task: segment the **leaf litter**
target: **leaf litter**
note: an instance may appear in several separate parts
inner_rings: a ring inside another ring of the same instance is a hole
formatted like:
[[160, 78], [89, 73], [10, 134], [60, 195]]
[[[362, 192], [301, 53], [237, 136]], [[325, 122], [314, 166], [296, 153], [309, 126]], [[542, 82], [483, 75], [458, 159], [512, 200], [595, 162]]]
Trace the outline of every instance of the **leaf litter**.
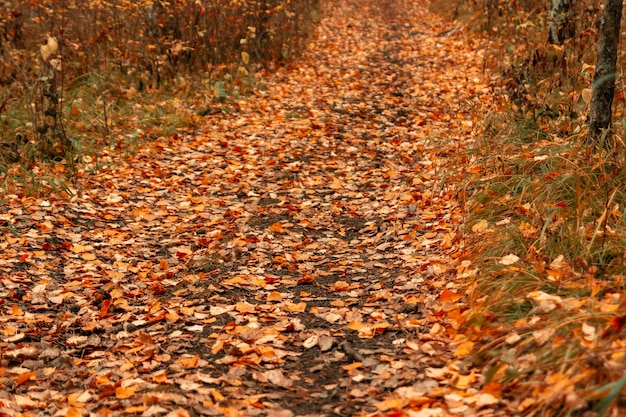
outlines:
[[[412, 1], [342, 2], [327, 6], [309, 50], [297, 63], [266, 76], [267, 86], [248, 99], [231, 104], [230, 111], [207, 115], [192, 129], [142, 146], [126, 158], [108, 153], [100, 157], [110, 165], [94, 173], [87, 164], [78, 176], [75, 196], [39, 198], [16, 193], [4, 196], [0, 216], [0, 415], [285, 416], [389, 416], [508, 415], [500, 391], [471, 366], [473, 342], [460, 331], [466, 316], [467, 277], [473, 274], [460, 234], [463, 212], [455, 198], [475, 117], [466, 104], [478, 106], [489, 97], [481, 69], [482, 54], [479, 42]], [[582, 328], [591, 339], [595, 329]]]

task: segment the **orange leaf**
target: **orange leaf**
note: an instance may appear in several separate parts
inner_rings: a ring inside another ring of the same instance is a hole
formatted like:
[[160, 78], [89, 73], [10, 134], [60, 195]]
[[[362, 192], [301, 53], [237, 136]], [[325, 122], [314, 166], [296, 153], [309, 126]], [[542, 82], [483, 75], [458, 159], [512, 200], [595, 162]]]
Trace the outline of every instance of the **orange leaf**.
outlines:
[[167, 372], [163, 372], [159, 374], [153, 376], [152, 380], [156, 383], [164, 384], [167, 383]]
[[482, 392], [488, 394], [489, 394], [497, 398], [500, 398], [502, 391], [502, 383], [493, 381], [488, 383], [482, 387]]
[[131, 386], [129, 387], [120, 387], [116, 388], [115, 393], [117, 398], [120, 399], [124, 399], [129, 398], [133, 396], [137, 388], [136, 386]]
[[73, 244], [70, 250], [74, 253], [79, 254], [88, 251], [90, 248], [86, 246], [78, 244]]
[[347, 282], [343, 281], [339, 281], [335, 282], [332, 289], [337, 292], [341, 291], [345, 291], [349, 289], [349, 285]]
[[378, 410], [383, 411], [394, 409], [402, 408], [404, 404], [404, 400], [399, 398], [389, 398], [375, 404], [375, 406]]
[[338, 178], [334, 178], [330, 185], [330, 188], [334, 190], [339, 190], [343, 188], [343, 184]]
[[22, 385], [28, 381], [34, 376], [36, 375], [37, 371], [30, 371], [32, 372], [28, 372], [18, 375], [17, 380], [17, 384], [18, 386]]
[[282, 233], [284, 230], [282, 224], [279, 222], [277, 222], [272, 225], [268, 227], [268, 230], [276, 233]]
[[471, 341], [465, 341], [467, 342], [460, 343], [457, 347], [454, 353], [456, 357], [465, 357], [471, 353], [475, 344]]
[[267, 297], [267, 301], [281, 301], [283, 297], [282, 296], [280, 293], [273, 291], [274, 292], [270, 292]]
[[288, 304], [284, 307], [288, 310], [293, 312], [297, 312], [304, 313], [306, 310], [307, 305], [305, 302], [301, 302], [297, 304]]
[[353, 362], [353, 363], [345, 365], [342, 365], [341, 368], [347, 371], [349, 371], [357, 369], [361, 367], [362, 366], [362, 362]]
[[199, 355], [195, 355], [194, 357], [188, 358], [184, 358], [180, 359], [180, 362], [183, 367], [188, 368], [193, 368], [197, 366], [199, 359]]
[[102, 301], [101, 310], [99, 317], [99, 319], [102, 319], [108, 316], [109, 308], [112, 303], [112, 300], [110, 299], [106, 299]]
[[316, 278], [314, 275], [310, 274], [305, 274], [303, 277], [298, 280], [298, 283], [301, 284], [310, 282], [315, 280]]
[[124, 412], [126, 414], [135, 414], [142, 413], [147, 410], [148, 407], [145, 405], [142, 405], [138, 406], [132, 406], [125, 409]]
[[440, 301], [447, 303], [454, 303], [461, 299], [462, 297], [461, 295], [457, 294], [451, 290], [445, 289], [440, 296]]
[[217, 340], [213, 346], [212, 345], [211, 351], [214, 355], [218, 353], [223, 349], [224, 345], [224, 341], [222, 340]]
[[351, 321], [348, 325], [347, 327], [350, 329], [357, 331], [360, 331], [368, 326], [364, 324], [365, 323], [355, 321]]
[[69, 407], [65, 415], [65, 417], [82, 417], [82, 413], [81, 412], [78, 408], [74, 407]]
[[87, 261], [92, 261], [96, 259], [96, 255], [93, 253], [89, 252], [87, 253], [83, 253], [81, 256], [81, 258]]

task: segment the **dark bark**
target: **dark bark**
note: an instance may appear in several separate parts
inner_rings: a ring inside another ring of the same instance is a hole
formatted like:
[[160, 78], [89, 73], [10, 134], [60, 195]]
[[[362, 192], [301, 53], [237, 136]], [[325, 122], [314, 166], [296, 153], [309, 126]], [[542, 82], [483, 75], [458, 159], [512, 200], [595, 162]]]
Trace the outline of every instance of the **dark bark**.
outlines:
[[573, 37], [575, 33], [575, 20], [572, 11], [574, 4], [574, 0], [551, 0], [551, 4], [549, 16], [548, 42], [554, 44], [562, 44], [565, 40]]
[[605, 0], [604, 11], [601, 19], [598, 43], [598, 56], [593, 80], [589, 119], [589, 137], [596, 145], [602, 133], [611, 127], [611, 111], [615, 87], [615, 77], [622, 11], [623, 0]]

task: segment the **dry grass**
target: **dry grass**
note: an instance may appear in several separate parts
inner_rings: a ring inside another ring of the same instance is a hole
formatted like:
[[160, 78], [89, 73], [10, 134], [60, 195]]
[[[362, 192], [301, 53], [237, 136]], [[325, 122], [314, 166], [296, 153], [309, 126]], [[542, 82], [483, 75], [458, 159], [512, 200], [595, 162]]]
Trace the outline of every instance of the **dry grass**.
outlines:
[[577, 2], [577, 35], [562, 46], [546, 46], [546, 2], [527, 0], [512, 3], [477, 1], [469, 12], [465, 3], [458, 6], [476, 30], [488, 37], [493, 49], [487, 66], [494, 75], [494, 107], [482, 128], [482, 141], [474, 148], [471, 172], [477, 173], [467, 183], [468, 234], [478, 268], [471, 308], [473, 316], [467, 329], [479, 343], [474, 362], [485, 369], [488, 383], [493, 384], [525, 415], [548, 416], [575, 416], [590, 409], [602, 415], [623, 413], [625, 405], [619, 394], [624, 388], [623, 366], [626, 354], [626, 187], [622, 78], [618, 76], [618, 91], [616, 95], [614, 132], [603, 139], [615, 146], [608, 150], [593, 149], [586, 145], [586, 111], [585, 90], [589, 88], [594, 61], [595, 20], [599, 15], [597, 4], [587, 1]]

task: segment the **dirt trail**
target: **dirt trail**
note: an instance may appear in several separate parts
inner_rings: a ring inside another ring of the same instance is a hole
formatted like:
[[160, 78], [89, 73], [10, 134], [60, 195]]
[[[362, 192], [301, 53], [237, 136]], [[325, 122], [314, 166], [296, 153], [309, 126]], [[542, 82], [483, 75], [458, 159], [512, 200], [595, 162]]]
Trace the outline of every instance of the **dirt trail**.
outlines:
[[267, 88], [245, 101], [223, 107], [224, 112], [204, 118], [194, 132], [160, 140], [92, 175], [87, 168], [79, 179], [79, 194], [70, 200], [9, 195], [0, 211], [0, 415], [136, 415], [321, 416], [391, 415], [396, 416], [496, 415], [496, 398], [480, 391], [481, 377], [468, 366], [472, 343], [456, 332], [464, 317], [464, 275], [468, 269], [459, 235], [462, 213], [454, 196], [473, 122], [464, 105], [478, 102], [486, 90], [481, 81], [481, 55], [469, 35], [431, 14], [418, 2], [388, 0], [368, 7], [363, 2], [337, 1], [328, 10], [310, 50], [292, 67], [267, 78]]

